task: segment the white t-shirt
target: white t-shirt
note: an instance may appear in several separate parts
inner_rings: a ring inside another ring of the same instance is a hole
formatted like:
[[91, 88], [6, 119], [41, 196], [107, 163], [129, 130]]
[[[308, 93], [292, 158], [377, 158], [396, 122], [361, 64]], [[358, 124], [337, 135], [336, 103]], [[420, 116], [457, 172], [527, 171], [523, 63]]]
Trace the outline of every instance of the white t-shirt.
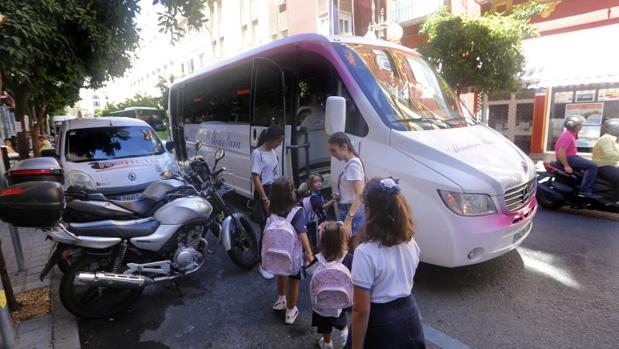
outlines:
[[355, 197], [354, 186], [354, 181], [360, 180], [363, 181], [365, 176], [362, 164], [360, 158], [354, 157], [345, 164], [343, 172], [338, 177], [338, 188], [340, 197], [339, 199], [339, 203], [346, 204], [350, 204], [354, 201]]
[[385, 303], [410, 295], [412, 291], [414, 274], [419, 263], [420, 248], [412, 238], [410, 242], [388, 247], [379, 245], [378, 241], [364, 242], [355, 249], [352, 271], [352, 278], [354, 286], [369, 290], [371, 294], [371, 303]]
[[251, 173], [260, 174], [261, 183], [264, 185], [268, 185], [273, 183], [279, 176], [279, 163], [276, 152], [274, 149], [270, 151], [263, 151], [259, 148], [257, 148], [252, 151], [251, 158]]

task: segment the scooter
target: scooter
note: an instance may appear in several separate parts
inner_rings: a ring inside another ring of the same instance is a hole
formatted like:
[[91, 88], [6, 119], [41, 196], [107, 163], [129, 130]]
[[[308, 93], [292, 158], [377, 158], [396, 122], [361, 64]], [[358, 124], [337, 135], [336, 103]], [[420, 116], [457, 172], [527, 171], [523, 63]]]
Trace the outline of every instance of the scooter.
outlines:
[[579, 209], [590, 209], [608, 212], [619, 213], [619, 207], [614, 184], [598, 177], [594, 187], [594, 194], [601, 196], [595, 199], [584, 197], [578, 195], [580, 187], [583, 177], [583, 173], [579, 171], [569, 174], [563, 170], [561, 164], [555, 161], [550, 163], [544, 163], [545, 172], [538, 172], [538, 183], [536, 197], [538, 202], [542, 207], [553, 210], [557, 210], [564, 206], [568, 206]]

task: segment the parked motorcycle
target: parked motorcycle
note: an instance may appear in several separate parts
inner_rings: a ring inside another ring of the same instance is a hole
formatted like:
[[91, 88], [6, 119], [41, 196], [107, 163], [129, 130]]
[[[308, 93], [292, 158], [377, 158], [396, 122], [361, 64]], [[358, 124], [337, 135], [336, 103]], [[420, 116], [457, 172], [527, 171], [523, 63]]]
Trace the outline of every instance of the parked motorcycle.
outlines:
[[591, 209], [609, 212], [619, 213], [619, 206], [617, 203], [616, 192], [614, 188], [614, 184], [598, 177], [594, 187], [594, 194], [601, 196], [595, 199], [584, 197], [578, 195], [583, 176], [581, 172], [577, 171], [572, 174], [567, 174], [559, 162], [552, 162], [544, 164], [546, 172], [539, 172], [536, 198], [538, 202], [542, 207], [555, 210], [568, 205], [573, 208], [584, 209]]
[[[226, 155], [220, 149], [212, 171], [203, 159], [195, 159], [191, 161], [184, 176], [154, 182], [145, 190], [150, 194], [137, 202], [115, 202], [93, 194], [84, 194], [81, 198], [74, 192], [69, 202], [81, 201], [81, 205], [73, 205], [73, 212], [104, 217], [110, 213], [109, 219], [86, 222], [62, 222], [48, 230], [48, 236], [58, 244], [40, 275], [41, 279], [67, 254], [71, 256], [71, 262], [64, 265], [66, 270], [61, 280], [59, 294], [63, 305], [74, 315], [85, 318], [105, 318], [120, 312], [137, 300], [145, 286], [171, 280], [194, 273], [205, 263], [208, 252], [207, 232], [211, 231], [217, 238], [217, 246], [223, 245], [233, 262], [238, 266], [249, 269], [258, 262], [258, 245], [255, 231], [247, 219], [233, 210], [222, 197], [228, 192], [220, 176], [225, 168], [215, 169], [218, 162]], [[32, 182], [18, 185], [27, 187], [39, 184]], [[9, 195], [20, 195], [19, 186]], [[49, 185], [58, 183], [42, 182]]]

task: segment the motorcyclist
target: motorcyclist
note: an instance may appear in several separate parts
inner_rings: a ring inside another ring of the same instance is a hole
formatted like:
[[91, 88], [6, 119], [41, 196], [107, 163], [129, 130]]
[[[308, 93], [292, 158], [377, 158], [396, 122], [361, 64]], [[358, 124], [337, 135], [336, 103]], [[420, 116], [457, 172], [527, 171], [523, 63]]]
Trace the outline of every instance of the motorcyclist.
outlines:
[[601, 131], [602, 135], [596, 142], [593, 148], [592, 160], [599, 168], [598, 175], [615, 185], [616, 193], [615, 199], [619, 205], [619, 146], [618, 142], [619, 138], [619, 118], [614, 118], [606, 120], [603, 124]]
[[577, 151], [576, 140], [584, 122], [585, 118], [579, 115], [573, 115], [567, 117], [564, 122], [564, 130], [559, 137], [555, 145], [555, 154], [557, 159], [568, 174], [572, 174], [576, 170], [582, 170], [585, 172], [580, 189], [579, 196], [591, 198], [599, 198], [600, 196], [593, 193], [593, 189], [598, 173], [598, 167], [591, 161], [577, 155]]

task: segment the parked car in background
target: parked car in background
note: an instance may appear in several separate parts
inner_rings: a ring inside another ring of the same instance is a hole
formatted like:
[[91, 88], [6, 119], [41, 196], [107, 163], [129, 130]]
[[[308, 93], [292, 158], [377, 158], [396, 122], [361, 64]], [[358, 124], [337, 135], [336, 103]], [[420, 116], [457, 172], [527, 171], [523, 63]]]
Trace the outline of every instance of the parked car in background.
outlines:
[[144, 121], [126, 117], [98, 117], [100, 118], [74, 119], [63, 122], [59, 135], [56, 152], [65, 174], [65, 186], [75, 186], [99, 192], [111, 198], [119, 200], [134, 200], [153, 181], [159, 179], [161, 172], [166, 170], [177, 171], [176, 161], [172, 152], [172, 143], [162, 142], [153, 128]]

